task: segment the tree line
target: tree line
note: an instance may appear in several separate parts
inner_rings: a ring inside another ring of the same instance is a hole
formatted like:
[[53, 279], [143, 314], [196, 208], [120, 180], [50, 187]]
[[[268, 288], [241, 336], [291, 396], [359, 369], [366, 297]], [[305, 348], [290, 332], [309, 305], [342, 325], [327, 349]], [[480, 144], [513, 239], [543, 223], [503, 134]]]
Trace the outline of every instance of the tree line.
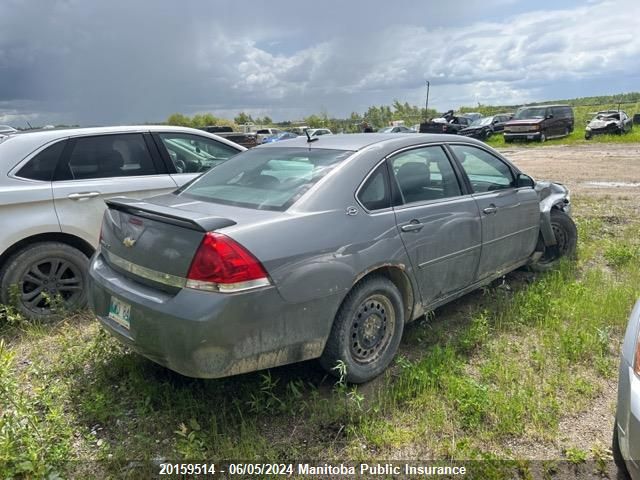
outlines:
[[[391, 105], [370, 106], [364, 113], [352, 112], [348, 118], [340, 118], [330, 117], [325, 111], [307, 116], [297, 121], [274, 122], [269, 116], [259, 117], [253, 117], [245, 112], [241, 112], [232, 119], [228, 119], [217, 117], [209, 113], [197, 114], [191, 117], [178, 113], [174, 113], [167, 118], [165, 124], [199, 128], [215, 125], [237, 128], [241, 125], [252, 124], [265, 127], [277, 127], [285, 129], [296, 126], [303, 125], [313, 128], [329, 128], [335, 133], [351, 133], [361, 131], [365, 122], [376, 129], [390, 125], [395, 121], [402, 121], [406, 126], [411, 126], [441, 115], [439, 111], [411, 105], [407, 102], [403, 103], [395, 99]], [[640, 101], [640, 92], [632, 92], [614, 95], [583, 97], [573, 99], [538, 102], [534, 104], [541, 104], [562, 103], [574, 106], [592, 106], [635, 103]], [[485, 105], [478, 103], [476, 107], [466, 106], [459, 107], [456, 111], [462, 113], [477, 112], [485, 116], [514, 111], [525, 104], [515, 105]]]

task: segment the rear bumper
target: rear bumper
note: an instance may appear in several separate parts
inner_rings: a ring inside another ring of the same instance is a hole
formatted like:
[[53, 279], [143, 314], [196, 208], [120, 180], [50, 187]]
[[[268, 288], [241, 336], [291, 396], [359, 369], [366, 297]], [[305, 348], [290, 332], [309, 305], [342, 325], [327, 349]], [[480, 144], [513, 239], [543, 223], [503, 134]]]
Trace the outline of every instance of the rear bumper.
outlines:
[[[333, 297], [327, 297], [302, 304], [286, 303], [274, 286], [236, 294], [206, 292], [184, 288], [174, 295], [160, 291], [134, 281], [112, 269], [99, 252], [93, 257], [90, 268], [89, 297], [90, 306], [105, 329], [133, 350], [155, 362], [186, 376], [202, 378], [218, 378], [319, 357], [323, 350], [339, 300]], [[108, 311], [112, 296], [131, 306], [129, 330], [109, 318]]]
[[622, 358], [620, 369], [618, 392], [618, 399], [616, 417], [616, 428], [618, 429], [620, 449], [633, 479], [640, 479], [640, 380], [635, 374], [631, 366]]

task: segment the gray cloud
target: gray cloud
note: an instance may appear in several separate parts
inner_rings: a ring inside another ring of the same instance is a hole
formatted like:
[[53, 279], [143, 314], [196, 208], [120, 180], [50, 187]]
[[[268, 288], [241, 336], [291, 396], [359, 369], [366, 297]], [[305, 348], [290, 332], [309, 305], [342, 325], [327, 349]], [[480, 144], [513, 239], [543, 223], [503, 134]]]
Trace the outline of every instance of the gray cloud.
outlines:
[[[362, 2], [325, 1], [319, 9], [292, 1], [268, 2], [145, 2], [65, 0], [39, 1], [4, 0], [0, 5], [0, 123], [32, 120], [42, 123], [66, 122], [88, 124], [125, 123], [162, 120], [173, 112], [193, 113], [206, 110], [229, 117], [242, 110], [279, 119], [295, 118], [324, 109], [335, 116], [363, 110], [371, 104], [389, 103], [395, 98], [420, 105], [424, 100], [424, 78], [432, 82], [432, 105], [442, 109], [470, 103], [518, 103], [537, 99], [562, 97], [570, 84], [576, 95], [611, 93], [626, 89], [640, 78], [640, 43], [631, 41], [640, 6], [636, 0], [590, 3], [575, 2], [570, 7], [525, 12], [515, 1], [465, 2], [465, 10], [410, 0], [390, 3], [379, 1]], [[593, 32], [608, 32], [601, 40], [594, 41]]]

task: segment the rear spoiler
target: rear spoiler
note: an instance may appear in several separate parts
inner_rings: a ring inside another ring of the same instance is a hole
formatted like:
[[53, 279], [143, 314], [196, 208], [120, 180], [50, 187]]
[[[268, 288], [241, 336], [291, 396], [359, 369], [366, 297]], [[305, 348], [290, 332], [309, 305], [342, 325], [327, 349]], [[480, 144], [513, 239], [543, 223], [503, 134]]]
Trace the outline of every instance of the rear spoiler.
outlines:
[[140, 200], [124, 197], [116, 197], [104, 201], [110, 209], [120, 211], [141, 217], [198, 231], [207, 232], [222, 228], [231, 226], [236, 224], [236, 222], [226, 218], [214, 216], [209, 216], [198, 213], [150, 203]]

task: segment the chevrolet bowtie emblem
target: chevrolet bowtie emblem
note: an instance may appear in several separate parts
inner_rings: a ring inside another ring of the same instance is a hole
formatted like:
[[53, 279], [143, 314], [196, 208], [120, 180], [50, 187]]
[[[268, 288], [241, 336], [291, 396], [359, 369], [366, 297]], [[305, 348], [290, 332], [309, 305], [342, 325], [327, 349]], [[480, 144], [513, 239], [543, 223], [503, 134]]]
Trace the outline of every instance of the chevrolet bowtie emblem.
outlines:
[[122, 243], [123, 243], [124, 246], [129, 248], [133, 246], [136, 242], [136, 240], [130, 237], [125, 237]]

